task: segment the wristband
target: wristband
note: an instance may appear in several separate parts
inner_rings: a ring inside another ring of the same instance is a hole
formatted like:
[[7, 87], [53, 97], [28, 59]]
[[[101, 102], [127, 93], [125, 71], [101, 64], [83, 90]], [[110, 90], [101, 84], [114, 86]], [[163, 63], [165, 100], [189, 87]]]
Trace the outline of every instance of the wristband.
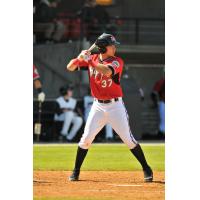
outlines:
[[72, 59], [72, 64], [75, 65], [79, 65], [79, 61], [78, 58], [74, 58], [76, 59]]

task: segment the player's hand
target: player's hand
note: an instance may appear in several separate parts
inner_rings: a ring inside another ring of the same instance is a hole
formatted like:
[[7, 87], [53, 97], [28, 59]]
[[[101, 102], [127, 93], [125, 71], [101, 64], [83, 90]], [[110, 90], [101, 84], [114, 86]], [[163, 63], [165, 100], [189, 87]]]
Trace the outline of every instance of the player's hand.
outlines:
[[78, 58], [79, 60], [83, 60], [89, 64], [93, 67], [96, 67], [97, 66], [97, 62], [96, 64], [93, 60], [92, 61], [91, 52], [87, 50], [83, 50], [79, 55]]
[[45, 93], [44, 92], [40, 92], [38, 95], [38, 101], [43, 102], [44, 102], [45, 98]]
[[87, 62], [91, 59], [90, 56], [92, 54], [88, 51], [87, 50], [83, 50], [79, 55], [77, 58], [81, 61], [83, 60]]

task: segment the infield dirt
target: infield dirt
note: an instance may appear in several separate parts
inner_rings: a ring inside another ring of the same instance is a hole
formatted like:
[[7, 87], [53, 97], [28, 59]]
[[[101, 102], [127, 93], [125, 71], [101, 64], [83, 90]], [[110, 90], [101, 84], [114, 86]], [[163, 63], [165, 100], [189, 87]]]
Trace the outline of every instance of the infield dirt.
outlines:
[[74, 182], [68, 182], [68, 176], [72, 173], [68, 171], [34, 171], [33, 183], [33, 187], [34, 197], [46, 197], [45, 199], [52, 197], [68, 198], [72, 199], [81, 198], [85, 199], [89, 198], [93, 199], [101, 199], [130, 200], [165, 200], [165, 190], [165, 175], [163, 171], [154, 171], [154, 182], [150, 183], [143, 183], [143, 172], [141, 171], [82, 171], [80, 175], [80, 181]]

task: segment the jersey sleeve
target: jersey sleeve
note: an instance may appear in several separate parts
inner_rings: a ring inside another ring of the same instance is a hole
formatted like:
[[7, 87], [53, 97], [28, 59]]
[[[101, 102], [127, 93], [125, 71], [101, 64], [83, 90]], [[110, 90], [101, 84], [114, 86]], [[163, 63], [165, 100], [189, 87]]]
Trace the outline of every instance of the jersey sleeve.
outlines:
[[79, 67], [81, 68], [84, 67], [82, 68], [87, 67], [88, 67], [88, 63], [84, 60], [80, 61], [79, 62]]
[[108, 66], [112, 71], [112, 75], [116, 75], [118, 73], [122, 72], [122, 70], [124, 63], [122, 59], [118, 58], [114, 59], [110, 64], [109, 62]]
[[35, 80], [39, 78], [40, 78], [40, 76], [36, 67], [35, 66], [34, 64], [33, 67], [33, 80]]
[[88, 70], [88, 63], [87, 62], [83, 60], [84, 61], [79, 61], [79, 65], [78, 66], [75, 70], [76, 71], [82, 70], [82, 71], [84, 70]]

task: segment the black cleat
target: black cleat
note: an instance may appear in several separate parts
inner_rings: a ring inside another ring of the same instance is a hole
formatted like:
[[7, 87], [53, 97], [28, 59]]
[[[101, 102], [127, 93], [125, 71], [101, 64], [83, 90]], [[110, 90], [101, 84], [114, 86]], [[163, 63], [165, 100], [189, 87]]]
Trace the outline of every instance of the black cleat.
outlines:
[[143, 170], [144, 174], [144, 182], [152, 182], [153, 180], [153, 172], [151, 168], [149, 167]]
[[69, 181], [78, 181], [79, 180], [79, 176], [80, 172], [79, 170], [74, 170], [69, 178]]

